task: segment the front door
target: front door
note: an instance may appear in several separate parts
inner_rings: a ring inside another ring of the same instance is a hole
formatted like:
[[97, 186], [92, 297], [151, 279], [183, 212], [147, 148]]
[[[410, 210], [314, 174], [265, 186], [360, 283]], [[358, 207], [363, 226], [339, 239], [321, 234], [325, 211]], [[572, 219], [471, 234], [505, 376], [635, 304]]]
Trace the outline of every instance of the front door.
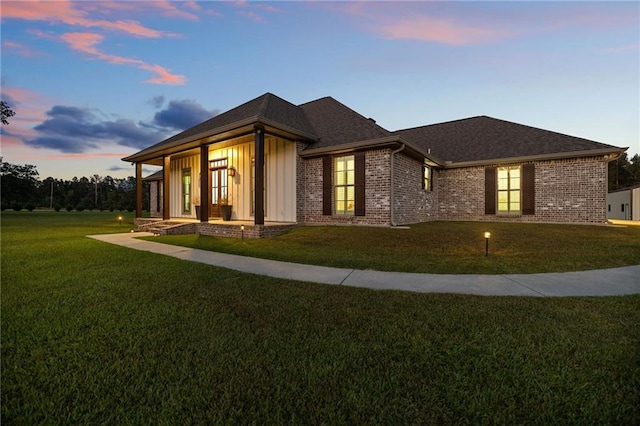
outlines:
[[210, 217], [221, 217], [221, 205], [228, 204], [228, 191], [227, 162], [226, 158], [221, 160], [217, 160], [211, 161], [210, 166], [211, 198], [211, 202]]

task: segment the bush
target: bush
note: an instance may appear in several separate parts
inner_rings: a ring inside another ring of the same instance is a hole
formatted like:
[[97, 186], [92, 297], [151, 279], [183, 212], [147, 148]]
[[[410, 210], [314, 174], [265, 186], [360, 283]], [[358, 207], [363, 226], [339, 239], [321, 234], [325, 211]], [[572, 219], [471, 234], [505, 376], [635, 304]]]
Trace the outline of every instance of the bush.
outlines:
[[76, 211], [80, 212], [84, 211], [85, 207], [81, 203], [77, 205], [75, 209], [76, 209]]
[[21, 211], [23, 209], [23, 205], [19, 203], [14, 203], [12, 207], [14, 211]]
[[74, 208], [74, 206], [69, 204], [69, 205], [66, 206], [66, 210], [69, 212], [71, 212]]
[[54, 209], [57, 213], [58, 212], [61, 210], [61, 206], [60, 205], [56, 205], [55, 207], [54, 205]]
[[32, 211], [37, 207], [32, 203], [27, 203], [25, 206], [26, 209], [31, 212]]

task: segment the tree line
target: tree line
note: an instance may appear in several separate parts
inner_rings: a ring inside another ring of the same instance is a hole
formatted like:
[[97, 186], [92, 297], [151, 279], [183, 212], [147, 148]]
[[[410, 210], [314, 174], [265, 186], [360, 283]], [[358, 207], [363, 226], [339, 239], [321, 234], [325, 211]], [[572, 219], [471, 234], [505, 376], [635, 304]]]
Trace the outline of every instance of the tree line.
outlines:
[[[135, 178], [131, 176], [126, 178], [117, 178], [95, 175], [79, 178], [75, 177], [71, 180], [63, 180], [50, 177], [40, 181], [36, 165], [17, 165], [1, 161], [0, 165], [1, 207], [2, 211], [9, 209], [18, 211], [24, 209], [31, 210], [41, 207], [48, 207], [57, 210], [74, 210], [81, 211], [86, 210], [131, 211], [135, 210], [136, 186]], [[143, 182], [143, 209], [149, 209], [149, 197], [148, 182]]]
[[608, 176], [608, 190], [612, 191], [633, 186], [640, 184], [640, 155], [636, 154], [629, 160], [626, 151], [617, 159], [609, 163]]

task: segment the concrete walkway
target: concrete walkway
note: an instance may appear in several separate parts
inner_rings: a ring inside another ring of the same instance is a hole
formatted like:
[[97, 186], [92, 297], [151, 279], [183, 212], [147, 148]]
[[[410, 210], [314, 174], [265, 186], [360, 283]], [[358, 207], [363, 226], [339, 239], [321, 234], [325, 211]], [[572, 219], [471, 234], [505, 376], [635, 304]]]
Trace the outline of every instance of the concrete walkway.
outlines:
[[400, 290], [429, 293], [452, 293], [478, 295], [519, 296], [606, 296], [636, 294], [640, 294], [640, 265], [612, 269], [562, 273], [491, 275], [455, 275], [388, 272], [339, 268], [309, 265], [240, 256], [177, 246], [142, 240], [135, 237], [152, 235], [151, 233], [137, 232], [133, 233], [93, 235], [88, 237], [105, 242], [139, 250], [161, 254], [185, 260], [223, 267], [243, 272], [300, 281], [377, 289]]

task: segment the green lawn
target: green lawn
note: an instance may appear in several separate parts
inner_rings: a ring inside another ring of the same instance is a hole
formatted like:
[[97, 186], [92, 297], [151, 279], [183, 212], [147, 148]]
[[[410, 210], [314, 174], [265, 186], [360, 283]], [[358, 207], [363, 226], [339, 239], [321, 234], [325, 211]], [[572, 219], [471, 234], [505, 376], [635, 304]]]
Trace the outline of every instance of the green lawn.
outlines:
[[593, 298], [530, 298], [419, 294], [310, 284], [260, 277], [111, 245], [83, 237], [88, 234], [126, 231], [133, 225], [130, 213], [120, 226], [115, 213], [2, 212], [2, 279], [1, 294], [2, 372], [1, 419], [3, 424], [322, 424], [461, 424], [469, 423], [548, 424], [636, 424], [640, 423], [640, 296]]
[[[155, 241], [215, 251], [301, 263], [360, 269], [453, 274], [495, 274], [557, 272], [598, 269], [640, 264], [640, 227], [628, 227], [538, 224], [461, 222], [431, 222], [414, 225], [407, 229], [331, 226], [301, 227], [274, 238], [252, 240], [189, 235], [150, 237]], [[490, 256], [485, 258], [484, 231], [491, 231]]]

